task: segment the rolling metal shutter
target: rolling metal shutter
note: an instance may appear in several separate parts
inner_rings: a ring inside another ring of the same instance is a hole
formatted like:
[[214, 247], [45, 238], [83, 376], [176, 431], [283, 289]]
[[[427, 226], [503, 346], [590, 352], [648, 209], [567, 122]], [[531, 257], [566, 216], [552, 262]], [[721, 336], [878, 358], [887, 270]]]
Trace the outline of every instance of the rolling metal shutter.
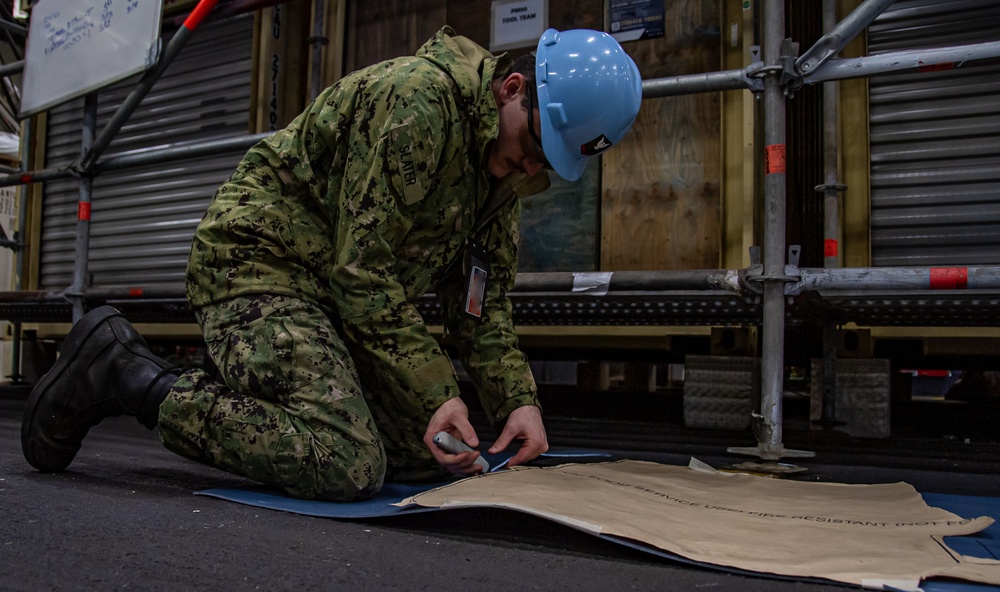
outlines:
[[[873, 77], [870, 81], [871, 203], [872, 261], [873, 266], [1000, 265], [1000, 60], [992, 59], [968, 63], [954, 69]], [[911, 49], [955, 46], [1000, 40], [1000, 3], [993, 0], [900, 0], [893, 4], [869, 28], [869, 52], [875, 54]]]
[[[110, 172], [94, 178], [88, 285], [94, 287], [140, 286], [147, 287], [182, 287], [192, 235], [217, 187], [231, 174], [245, 150], [198, 158]], [[105, 152], [109, 156], [144, 148], [169, 147], [249, 134], [253, 16], [244, 15], [220, 21], [204, 23], [154, 86]], [[75, 179], [48, 182], [44, 188], [40, 272], [40, 289], [63, 289], [72, 284], [79, 184]], [[47, 132], [46, 167], [62, 166], [74, 160], [80, 154], [83, 108], [83, 98], [50, 109]], [[98, 92], [98, 133], [134, 86], [138, 76]]]

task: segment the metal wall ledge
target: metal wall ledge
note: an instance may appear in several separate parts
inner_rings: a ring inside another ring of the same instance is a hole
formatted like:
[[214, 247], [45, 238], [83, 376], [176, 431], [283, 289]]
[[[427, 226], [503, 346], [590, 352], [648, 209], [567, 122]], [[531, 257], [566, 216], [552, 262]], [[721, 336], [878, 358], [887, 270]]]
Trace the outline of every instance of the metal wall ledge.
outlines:
[[[514, 323], [520, 325], [565, 326], [597, 326], [620, 325], [632, 326], [655, 325], [691, 325], [695, 326], [759, 324], [761, 317], [761, 305], [746, 302], [738, 295], [731, 292], [648, 292], [619, 292], [602, 295], [531, 292], [513, 292], [509, 294], [513, 309]], [[440, 307], [432, 297], [424, 297], [417, 306], [427, 322], [438, 325], [441, 321]]]
[[853, 322], [861, 326], [916, 326], [939, 327], [1000, 327], [1000, 293], [992, 290], [935, 290], [887, 293], [864, 291], [822, 291], [813, 294], [811, 298], [797, 299], [790, 316], [805, 318], [815, 315], [827, 315], [838, 323]]
[[[756, 298], [725, 291], [644, 291], [640, 292], [615, 292], [603, 295], [538, 292], [513, 292], [509, 294], [515, 323], [524, 326], [727, 326], [761, 325], [763, 308]], [[816, 321], [828, 318], [839, 324], [852, 322], [860, 326], [1000, 327], [1000, 292], [989, 290], [938, 290], [901, 293], [861, 291], [821, 291], [792, 297], [785, 313], [789, 321]], [[188, 323], [196, 321], [182, 295], [170, 296], [123, 298], [97, 293], [86, 297], [88, 309], [108, 303], [120, 309], [131, 321], [139, 323]], [[10, 299], [12, 293], [0, 294], [0, 319], [25, 323], [69, 323], [72, 318], [72, 306], [69, 301], [45, 292], [20, 293], [20, 299]], [[431, 294], [418, 299], [415, 305], [428, 325], [440, 325], [442, 321], [440, 305]]]

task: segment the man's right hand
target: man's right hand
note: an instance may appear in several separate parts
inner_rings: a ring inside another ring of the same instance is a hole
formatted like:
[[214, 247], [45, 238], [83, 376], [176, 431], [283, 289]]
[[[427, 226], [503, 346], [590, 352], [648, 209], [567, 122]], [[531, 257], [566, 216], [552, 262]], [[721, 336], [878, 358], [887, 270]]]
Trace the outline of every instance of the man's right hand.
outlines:
[[451, 473], [458, 475], [471, 475], [482, 471], [482, 467], [474, 461], [481, 455], [478, 451], [450, 454], [440, 449], [432, 440], [435, 434], [442, 431], [446, 432], [463, 441], [472, 448], [476, 448], [479, 444], [479, 440], [468, 418], [468, 408], [460, 398], [456, 397], [442, 404], [429, 421], [423, 440], [437, 462]]

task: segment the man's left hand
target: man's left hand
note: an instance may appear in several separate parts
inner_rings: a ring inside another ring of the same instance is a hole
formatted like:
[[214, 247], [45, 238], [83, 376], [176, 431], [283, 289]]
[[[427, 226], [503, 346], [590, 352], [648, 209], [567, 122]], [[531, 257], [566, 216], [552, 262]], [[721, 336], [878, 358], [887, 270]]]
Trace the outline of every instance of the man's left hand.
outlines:
[[513, 440], [521, 440], [521, 448], [509, 462], [508, 467], [527, 463], [548, 450], [547, 438], [539, 407], [532, 405], [517, 408], [511, 412], [499, 437], [489, 450], [489, 454], [496, 454], [506, 449]]

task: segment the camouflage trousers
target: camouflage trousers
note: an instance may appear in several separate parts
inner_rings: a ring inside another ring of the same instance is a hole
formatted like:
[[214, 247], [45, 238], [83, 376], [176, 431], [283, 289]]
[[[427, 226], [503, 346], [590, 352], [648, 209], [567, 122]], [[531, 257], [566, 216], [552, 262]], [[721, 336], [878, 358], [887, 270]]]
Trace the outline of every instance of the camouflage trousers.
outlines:
[[159, 426], [161, 442], [169, 449], [185, 457], [280, 488], [295, 497], [341, 501], [360, 499], [378, 492], [385, 479], [400, 480], [443, 479], [446, 475], [421, 441], [429, 417], [410, 417], [398, 411], [413, 414], [412, 396], [379, 379], [377, 368], [368, 365], [363, 351], [353, 350], [338, 334], [336, 324], [320, 307], [301, 299], [267, 294], [235, 298], [197, 310], [211, 359], [218, 367], [222, 382], [201, 370], [188, 370], [179, 379], [160, 408]]

